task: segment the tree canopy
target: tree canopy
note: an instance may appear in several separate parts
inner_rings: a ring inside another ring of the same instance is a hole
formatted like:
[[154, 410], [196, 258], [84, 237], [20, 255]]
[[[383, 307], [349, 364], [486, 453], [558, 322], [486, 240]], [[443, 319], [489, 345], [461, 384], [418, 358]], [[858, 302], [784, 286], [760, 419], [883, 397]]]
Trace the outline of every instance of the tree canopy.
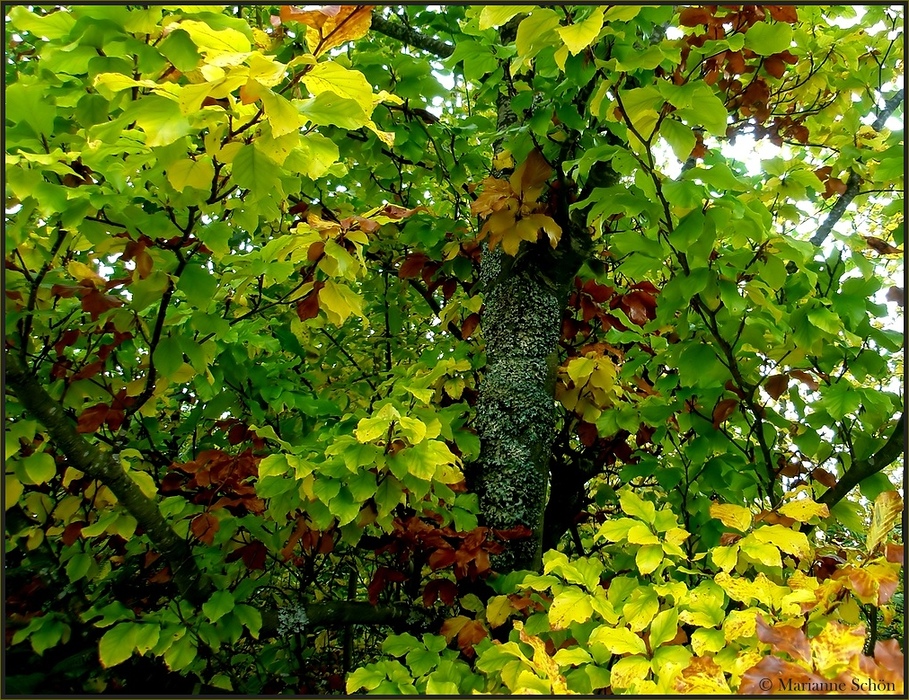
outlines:
[[15, 693], [643, 693], [902, 692], [903, 334], [903, 7], [755, 5], [615, 6], [18, 6], [6, 8], [5, 453], [6, 690]]

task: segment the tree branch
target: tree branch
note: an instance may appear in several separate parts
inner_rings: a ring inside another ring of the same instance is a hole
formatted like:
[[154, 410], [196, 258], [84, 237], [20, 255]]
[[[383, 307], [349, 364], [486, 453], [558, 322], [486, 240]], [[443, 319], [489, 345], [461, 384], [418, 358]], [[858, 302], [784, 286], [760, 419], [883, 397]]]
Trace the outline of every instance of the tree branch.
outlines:
[[881, 471], [905, 452], [905, 414], [899, 418], [893, 431], [886, 443], [873, 455], [866, 459], [854, 462], [835, 486], [824, 493], [818, 501], [832, 507], [845, 498], [852, 489], [863, 480]]
[[441, 58], [447, 58], [453, 54], [454, 46], [445, 42], [421, 34], [415, 30], [396, 21], [386, 19], [381, 16], [381, 10], [374, 10], [371, 19], [371, 28], [380, 33], [414, 47]]
[[[842, 217], [847, 207], [859, 193], [860, 187], [860, 177], [854, 170], [850, 170], [846, 188], [829, 212], [826, 218], [809, 242], [819, 247], [830, 233], [833, 227]], [[903, 101], [904, 91], [900, 89], [886, 101], [882, 110], [872, 125], [874, 131], [880, 131], [886, 121]]]
[[110, 488], [120, 503], [136, 520], [156, 548], [170, 565], [174, 582], [182, 595], [196, 606], [208, 599], [213, 591], [211, 581], [198, 569], [189, 546], [164, 519], [155, 502], [146, 496], [111, 454], [90, 443], [77, 431], [60, 406], [28, 370], [16, 354], [8, 351], [6, 355], [6, 381], [24, 408], [45, 427], [57, 448], [64, 454], [73, 467]]

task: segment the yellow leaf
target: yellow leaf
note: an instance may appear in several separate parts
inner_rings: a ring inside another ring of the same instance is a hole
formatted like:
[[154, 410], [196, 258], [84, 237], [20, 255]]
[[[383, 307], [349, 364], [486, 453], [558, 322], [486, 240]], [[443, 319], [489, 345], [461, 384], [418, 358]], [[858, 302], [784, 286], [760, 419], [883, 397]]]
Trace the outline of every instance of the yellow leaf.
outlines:
[[625, 654], [646, 654], [646, 646], [643, 639], [630, 629], [626, 627], [613, 629], [605, 626], [601, 626], [594, 629], [588, 641], [588, 645], [600, 644], [610, 651], [610, 653], [618, 655]]
[[271, 127], [272, 136], [277, 138], [290, 133], [298, 131], [304, 120], [301, 114], [291, 102], [282, 96], [269, 90], [262, 92], [261, 97], [266, 117]]
[[829, 510], [827, 504], [819, 504], [809, 499], [799, 499], [785, 504], [777, 509], [779, 514], [793, 519], [799, 522], [808, 522], [811, 518], [816, 516], [823, 519], [829, 517]]
[[511, 19], [519, 14], [528, 13], [534, 10], [535, 6], [504, 5], [506, 6], [483, 6], [479, 15], [479, 28], [481, 31], [487, 29], [500, 26], [506, 23]]
[[508, 617], [514, 610], [512, 603], [508, 597], [504, 595], [498, 595], [489, 600], [486, 610], [486, 619], [491, 627], [496, 628], [505, 622]]
[[738, 559], [738, 544], [734, 544], [729, 546], [716, 546], [711, 549], [711, 558], [714, 564], [723, 571], [728, 573], [736, 566]]
[[748, 608], [744, 610], [736, 610], [730, 611], [723, 623], [722, 627], [727, 643], [742, 638], [748, 638], [756, 635], [756, 614], [761, 611], [757, 608]]
[[898, 492], [892, 490], [883, 492], [876, 498], [873, 506], [871, 523], [866, 539], [866, 549], [869, 553], [873, 553], [884, 539], [897, 521], [901, 516], [903, 508], [903, 502]]
[[343, 98], [350, 99], [358, 103], [368, 115], [373, 111], [373, 89], [363, 74], [358, 71], [348, 69], [332, 61], [325, 61], [312, 67], [310, 71], [303, 76], [302, 81], [314, 96], [326, 91], [330, 91]]
[[728, 695], [733, 694], [725, 678], [722, 668], [710, 656], [704, 657], [697, 656], [691, 659], [689, 666], [680, 673], [675, 682], [675, 690], [682, 694], [709, 695], [718, 694]]
[[753, 561], [758, 562], [766, 566], [776, 568], [782, 567], [780, 551], [776, 546], [769, 544], [765, 544], [759, 541], [752, 535], [748, 535], [739, 542], [740, 552], [744, 554]]
[[284, 78], [287, 68], [284, 64], [274, 60], [271, 56], [267, 56], [257, 52], [253, 52], [248, 59], [249, 71], [249, 78], [255, 80], [259, 83], [268, 87], [272, 87], [281, 82]]
[[828, 621], [819, 634], [810, 640], [813, 661], [816, 669], [826, 677], [833, 677], [847, 666], [853, 658], [861, 654], [865, 641], [865, 626], [849, 627], [836, 621]]
[[77, 261], [71, 261], [65, 267], [72, 277], [80, 281], [91, 280], [96, 286], [105, 287], [105, 280], [96, 272], [92, 268], [85, 264]]
[[590, 16], [580, 22], [558, 28], [557, 31], [565, 45], [572, 55], [576, 55], [591, 45], [597, 37], [603, 26], [606, 7], [601, 6], [595, 9]]
[[347, 318], [352, 313], [362, 317], [362, 299], [353, 292], [349, 287], [327, 280], [324, 287], [319, 292], [320, 306], [326, 313], [330, 321], [336, 325], [341, 325]]
[[203, 156], [196, 160], [188, 159], [182, 159], [177, 161], [167, 169], [167, 178], [176, 191], [183, 192], [186, 187], [207, 191], [211, 189], [214, 176], [214, 167], [209, 157]]
[[752, 515], [750, 511], [743, 507], [730, 504], [724, 504], [712, 503], [709, 509], [711, 517], [719, 520], [725, 525], [741, 532], [746, 532], [751, 525], [752, 521]]
[[646, 679], [651, 674], [650, 662], [646, 657], [639, 655], [635, 655], [619, 659], [617, 663], [612, 667], [610, 676], [612, 689], [625, 689], [630, 688], [633, 684], [638, 683]]
[[241, 32], [230, 28], [215, 30], [206, 23], [192, 20], [185, 20], [179, 23], [179, 28], [185, 30], [199, 49], [204, 53], [211, 55], [224, 54], [244, 54], [250, 52], [251, 46], [249, 39]]
[[300, 22], [308, 26], [306, 34], [308, 44], [313, 50], [313, 54], [318, 56], [341, 44], [364, 36], [370, 28], [372, 7], [367, 5], [337, 6], [324, 6], [317, 10], [299, 10], [289, 6], [283, 6], [281, 10], [281, 19], [285, 22], [289, 20]]
[[582, 386], [586, 383], [579, 380], [586, 379], [592, 374], [596, 367], [592, 359], [585, 357], [578, 357], [570, 360], [566, 366], [566, 370], [571, 380], [578, 386]]
[[758, 541], [774, 545], [784, 552], [791, 554], [801, 559], [808, 559], [811, 555], [811, 548], [805, 534], [787, 528], [782, 525], [777, 524], [756, 528], [751, 535]]
[[661, 546], [657, 545], [645, 545], [640, 548], [635, 557], [636, 564], [641, 574], [646, 575], [652, 573], [659, 565], [663, 559], [663, 551]]
[[593, 610], [589, 594], [575, 586], [569, 586], [556, 595], [550, 608], [548, 614], [550, 624], [553, 629], [563, 629], [567, 627], [573, 622], [586, 622], [592, 614]]

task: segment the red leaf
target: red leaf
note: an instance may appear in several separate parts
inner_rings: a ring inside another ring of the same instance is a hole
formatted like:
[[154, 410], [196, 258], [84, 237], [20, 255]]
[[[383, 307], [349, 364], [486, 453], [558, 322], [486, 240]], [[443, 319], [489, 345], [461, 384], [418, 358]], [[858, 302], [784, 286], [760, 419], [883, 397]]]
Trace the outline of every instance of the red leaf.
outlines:
[[471, 313], [463, 322], [461, 330], [461, 335], [462, 339], [467, 339], [472, 335], [480, 321], [480, 316], [476, 313]]
[[82, 433], [92, 433], [98, 430], [105, 420], [110, 409], [108, 405], [104, 403], [100, 403], [86, 409], [80, 414], [77, 424], [77, 432]]
[[715, 429], [719, 429], [720, 425], [726, 421], [732, 414], [738, 406], [738, 400], [730, 398], [731, 399], [725, 399], [718, 402], [713, 412], [713, 425]]
[[219, 520], [215, 516], [210, 513], [201, 513], [191, 520], [190, 529], [193, 535], [202, 542], [209, 545], [213, 544], [214, 537], [220, 526]]
[[887, 562], [903, 564], [905, 558], [904, 553], [904, 545], [899, 544], [887, 543], [884, 547], [884, 552]]
[[457, 558], [457, 554], [455, 550], [449, 547], [436, 549], [430, 556], [428, 560], [430, 567], [433, 571], [440, 569], [445, 568], [454, 564]]
[[97, 321], [101, 314], [109, 310], [123, 305], [122, 301], [110, 295], [104, 294], [93, 288], [87, 291], [82, 298], [82, 309], [90, 314], [93, 321]]
[[72, 380], [84, 379], [93, 377], [99, 373], [103, 368], [104, 364], [104, 360], [97, 360], [87, 365], [73, 375]]
[[65, 348], [74, 344], [82, 333], [79, 329], [72, 329], [64, 332], [61, 336], [59, 340], [55, 343], [54, 348], [58, 356], [62, 355]]
[[773, 77], [779, 79], [784, 75], [786, 68], [786, 64], [779, 56], [773, 55], [766, 58], [763, 64], [764, 69]]

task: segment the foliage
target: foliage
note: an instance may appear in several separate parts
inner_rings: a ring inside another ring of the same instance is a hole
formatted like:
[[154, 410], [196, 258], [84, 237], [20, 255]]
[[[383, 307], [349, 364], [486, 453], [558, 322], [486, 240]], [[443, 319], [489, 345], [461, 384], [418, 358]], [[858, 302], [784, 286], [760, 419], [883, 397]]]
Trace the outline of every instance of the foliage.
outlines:
[[463, 693], [754, 693], [833, 689], [902, 692], [902, 651], [892, 638], [903, 556], [899, 475], [889, 467], [904, 452], [901, 335], [903, 230], [902, 11], [900, 7], [740, 6], [230, 7], [105, 5], [7, 8], [5, 258], [5, 528], [8, 684], [12, 692]]

